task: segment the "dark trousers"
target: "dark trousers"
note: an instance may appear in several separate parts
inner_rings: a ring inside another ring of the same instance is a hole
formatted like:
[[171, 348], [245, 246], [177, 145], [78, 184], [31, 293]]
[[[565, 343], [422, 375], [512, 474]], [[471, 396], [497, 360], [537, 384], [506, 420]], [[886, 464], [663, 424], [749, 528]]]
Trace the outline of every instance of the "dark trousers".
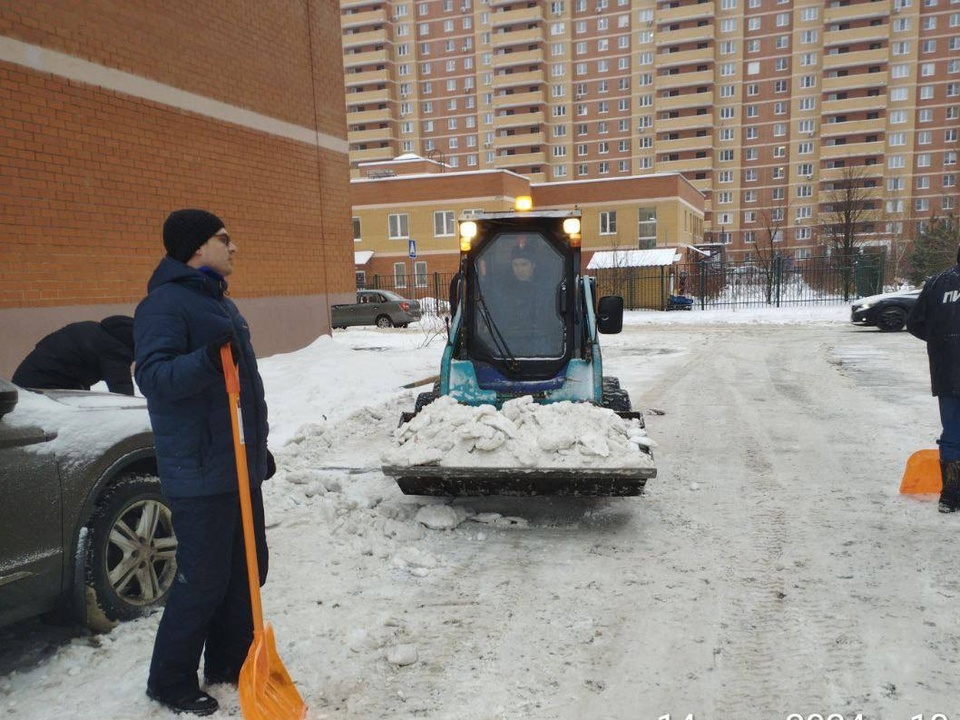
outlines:
[[950, 395], [943, 395], [938, 397], [942, 429], [942, 433], [938, 442], [940, 449], [940, 459], [946, 461], [955, 461], [960, 460], [960, 396]]
[[[177, 578], [171, 589], [157, 633], [147, 686], [154, 692], [178, 693], [198, 688], [197, 669], [203, 652], [205, 676], [212, 679], [235, 681], [253, 639], [252, 618], [238, 493], [231, 493], [204, 497], [168, 499], [178, 543], [177, 554]], [[261, 586], [266, 580], [268, 561], [261, 492], [257, 489], [252, 491], [254, 523]]]

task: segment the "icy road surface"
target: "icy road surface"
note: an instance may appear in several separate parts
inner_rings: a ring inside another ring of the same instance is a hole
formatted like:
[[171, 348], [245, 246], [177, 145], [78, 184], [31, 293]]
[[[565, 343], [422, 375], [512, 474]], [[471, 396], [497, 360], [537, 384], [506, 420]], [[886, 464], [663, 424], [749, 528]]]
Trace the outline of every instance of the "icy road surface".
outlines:
[[[960, 517], [937, 514], [936, 503], [897, 495], [904, 460], [913, 450], [933, 446], [939, 427], [922, 344], [905, 333], [883, 334], [840, 321], [781, 325], [696, 325], [693, 312], [681, 325], [628, 325], [622, 335], [605, 339], [606, 374], [619, 376], [655, 439], [658, 474], [641, 498], [593, 500], [487, 499], [440, 503], [402, 496], [380, 473], [318, 468], [376, 466], [402, 409], [411, 409], [416, 391], [371, 392], [359, 373], [326, 379], [340, 389], [328, 421], [301, 428], [277, 454], [282, 471], [267, 487], [271, 572], [264, 596], [265, 613], [276, 629], [280, 654], [317, 719], [423, 718], [441, 720], [654, 720], [666, 714], [703, 720], [784, 720], [816, 714], [886, 720], [938, 713], [960, 718], [957, 542]], [[0, 718], [87, 720], [175, 717], [143, 696], [156, 615], [97, 638], [75, 638], [38, 663], [30, 659], [0, 678]], [[407, 347], [378, 353], [392, 388], [423, 375], [440, 351]], [[325, 349], [348, 374], [349, 335], [341, 334]], [[240, 716], [233, 689], [217, 686], [221, 718]], [[2, 643], [29, 643], [24, 637], [0, 631]], [[323, 402], [323, 388], [299, 392]], [[284, 406], [273, 404], [270, 416], [283, 418]], [[314, 375], [304, 366], [300, 386]], [[350, 407], [349, 391], [364, 401]]]

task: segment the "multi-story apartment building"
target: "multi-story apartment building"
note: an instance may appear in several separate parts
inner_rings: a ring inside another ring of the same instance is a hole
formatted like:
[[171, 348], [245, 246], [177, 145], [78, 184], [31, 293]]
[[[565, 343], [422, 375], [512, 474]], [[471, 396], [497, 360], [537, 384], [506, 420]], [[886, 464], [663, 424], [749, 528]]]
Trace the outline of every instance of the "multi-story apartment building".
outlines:
[[503, 168], [525, 175], [535, 183], [680, 172], [705, 194], [707, 238], [723, 243], [733, 256], [749, 258], [764, 240], [786, 254], [800, 258], [825, 252], [823, 230], [839, 187], [852, 179], [859, 185], [869, 210], [870, 243], [890, 245], [909, 237], [915, 221], [956, 210], [960, 119], [960, 0], [555, 0], [340, 0], [350, 153], [355, 176], [357, 163], [413, 152], [439, 160], [458, 170]]

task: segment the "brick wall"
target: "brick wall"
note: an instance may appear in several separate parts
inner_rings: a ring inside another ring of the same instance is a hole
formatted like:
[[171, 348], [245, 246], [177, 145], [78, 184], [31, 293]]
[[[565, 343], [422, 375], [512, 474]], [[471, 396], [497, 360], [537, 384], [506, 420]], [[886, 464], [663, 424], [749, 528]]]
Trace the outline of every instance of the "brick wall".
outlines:
[[[56, 51], [87, 62], [77, 80], [45, 65], [42, 72], [26, 62], [0, 60], [0, 240], [0, 375], [8, 375], [39, 337], [67, 321], [102, 317], [101, 310], [129, 312], [142, 297], [150, 274], [163, 253], [160, 234], [165, 214], [178, 207], [204, 207], [221, 216], [239, 246], [237, 269], [231, 280], [231, 294], [240, 301], [248, 297], [256, 343], [261, 354], [303, 346], [329, 329], [327, 303], [353, 291], [354, 281], [338, 6], [321, 0], [293, 3], [234, 0], [215, 2], [50, 2], [0, 6], [0, 49], [9, 53], [26, 43], [33, 52]], [[304, 322], [270, 323], [271, 301], [282, 299], [284, 312], [302, 316]], [[113, 70], [122, 70], [131, 90], [110, 85]], [[217, 100], [220, 117], [204, 112], [204, 101]]]

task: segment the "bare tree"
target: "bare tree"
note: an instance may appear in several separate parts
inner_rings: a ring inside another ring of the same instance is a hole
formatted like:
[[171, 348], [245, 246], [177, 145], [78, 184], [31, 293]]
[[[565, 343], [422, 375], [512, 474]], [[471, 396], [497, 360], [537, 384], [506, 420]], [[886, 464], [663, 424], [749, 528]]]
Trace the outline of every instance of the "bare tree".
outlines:
[[873, 233], [880, 216], [880, 198], [875, 178], [868, 175], [864, 165], [844, 166], [840, 179], [833, 182], [825, 194], [825, 201], [821, 204], [819, 221], [822, 242], [829, 248], [834, 267], [840, 271], [841, 289], [844, 299], [848, 301], [855, 290], [855, 262], [860, 249], [867, 237]]
[[777, 270], [777, 259], [780, 252], [779, 248], [782, 241], [789, 211], [789, 205], [787, 199], [771, 200], [771, 205], [758, 211], [758, 220], [759, 228], [755, 243], [755, 252], [757, 256], [757, 262], [756, 266], [763, 291], [766, 304], [772, 304]]

